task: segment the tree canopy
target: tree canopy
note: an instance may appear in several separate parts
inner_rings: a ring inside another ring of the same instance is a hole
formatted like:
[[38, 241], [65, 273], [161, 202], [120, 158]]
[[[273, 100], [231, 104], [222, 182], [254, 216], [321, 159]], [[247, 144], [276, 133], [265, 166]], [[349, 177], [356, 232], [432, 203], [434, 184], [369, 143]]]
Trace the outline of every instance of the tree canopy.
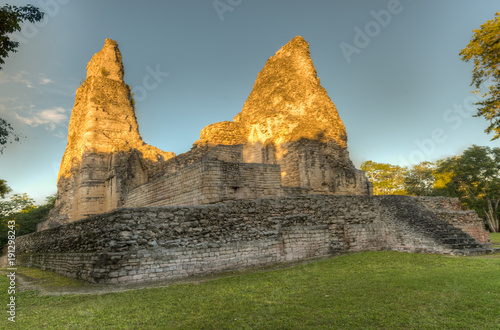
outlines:
[[464, 151], [462, 155], [448, 158], [439, 162], [437, 166], [436, 175], [446, 178], [440, 182], [445, 183], [435, 190], [446, 196], [459, 197], [463, 205], [468, 209], [473, 209], [486, 220], [491, 230], [495, 232], [499, 232], [500, 228], [499, 224], [500, 212], [499, 206], [500, 202], [500, 148], [481, 147], [474, 145]]
[[434, 195], [433, 189], [436, 178], [434, 175], [435, 169], [435, 164], [427, 161], [415, 165], [409, 170], [406, 173], [404, 180], [404, 189], [409, 195], [420, 196], [425, 196]]
[[405, 168], [395, 165], [382, 163], [378, 163], [371, 161], [366, 161], [361, 164], [361, 169], [366, 172], [369, 179], [373, 184], [374, 194], [377, 195], [382, 195], [405, 194], [403, 184], [404, 184]]
[[395, 165], [365, 161], [360, 168], [365, 171], [369, 179], [373, 182], [375, 195], [397, 194], [401, 195], [458, 197], [465, 209], [474, 210], [483, 218], [491, 231], [500, 233], [500, 148], [483, 147], [474, 145], [464, 151], [462, 155], [449, 157], [435, 162], [423, 162], [408, 168]]
[[15, 221], [16, 225], [16, 236], [25, 235], [36, 231], [38, 224], [46, 220], [51, 209], [54, 207], [56, 196], [50, 196], [46, 198], [46, 203], [39, 206], [35, 205], [35, 201], [26, 194], [12, 194], [8, 200], [0, 201], [0, 247], [7, 243], [9, 221]]
[[[476, 93], [482, 94], [483, 100], [476, 103], [479, 107], [476, 116], [483, 117], [490, 122], [488, 127], [485, 132], [494, 134], [493, 140], [500, 138], [500, 37], [500, 12], [497, 12], [494, 19], [489, 20], [483, 24], [480, 28], [473, 31], [474, 33], [470, 42], [460, 53], [463, 61], [467, 62], [473, 59], [474, 63], [474, 68], [472, 74], [472, 83], [476, 88]], [[482, 93], [478, 90], [482, 87], [486, 87], [487, 91]]]
[[13, 141], [19, 141], [19, 137], [18, 135], [14, 133], [13, 127], [8, 122], [1, 118], [0, 119], [0, 154], [2, 154], [6, 144]]
[[0, 179], [0, 197], [2, 198], [6, 197], [4, 196], [11, 191], [11, 188], [7, 185], [7, 181], [5, 180]]
[[17, 47], [19, 46], [19, 42], [11, 40], [9, 34], [21, 30], [20, 24], [26, 20], [32, 23], [39, 21], [44, 18], [44, 13], [42, 12], [36, 7], [30, 4], [21, 7], [13, 6], [7, 4], [0, 8], [0, 70], [2, 69], [2, 65], [6, 62], [3, 60], [7, 57], [9, 52], [17, 52]]

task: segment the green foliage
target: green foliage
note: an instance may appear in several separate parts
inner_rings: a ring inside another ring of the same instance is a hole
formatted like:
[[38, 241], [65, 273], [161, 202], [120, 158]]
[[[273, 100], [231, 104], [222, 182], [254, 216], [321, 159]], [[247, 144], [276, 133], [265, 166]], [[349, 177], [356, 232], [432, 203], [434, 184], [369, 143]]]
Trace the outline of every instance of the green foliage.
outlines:
[[417, 196], [430, 196], [435, 194], [433, 190], [433, 186], [436, 180], [435, 175], [434, 177], [435, 165], [432, 163], [427, 161], [414, 165], [409, 171], [405, 172], [404, 184], [404, 188], [408, 195]]
[[460, 155], [436, 161], [436, 163], [424, 162], [413, 166], [409, 169], [389, 164], [378, 163], [371, 161], [365, 161], [360, 168], [365, 171], [369, 179], [373, 182], [375, 195], [396, 194], [419, 196], [435, 196], [458, 197], [465, 209], [474, 210], [484, 219], [491, 232], [500, 232], [500, 148], [492, 148], [473, 145]]
[[7, 243], [8, 222], [14, 220], [16, 223], [16, 236], [22, 236], [36, 231], [38, 224], [46, 220], [50, 211], [54, 207], [55, 201], [55, 196], [50, 196], [46, 198], [46, 203], [40, 206], [36, 206], [33, 199], [26, 194], [15, 194], [10, 197], [10, 200], [0, 202], [0, 247]]
[[109, 74], [109, 72], [103, 67], [101, 67], [101, 72], [102, 76], [107, 77]]
[[475, 104], [479, 106], [476, 116], [482, 116], [490, 122], [489, 126], [485, 131], [488, 133], [494, 133], [493, 140], [500, 138], [500, 38], [500, 12], [497, 12], [494, 19], [486, 21], [479, 29], [473, 30], [474, 34], [469, 44], [460, 53], [462, 60], [467, 62], [473, 59], [474, 65], [472, 83], [477, 88], [476, 92], [480, 93], [478, 89], [481, 87], [487, 87], [488, 89], [482, 96], [484, 100]]
[[406, 172], [406, 168], [395, 165], [382, 163], [378, 163], [371, 161], [366, 161], [361, 164], [361, 169], [366, 172], [369, 179], [373, 184], [374, 192], [375, 195], [403, 195], [407, 193], [404, 190], [404, 180]]
[[499, 222], [500, 216], [500, 148], [481, 147], [474, 145], [464, 151], [462, 155], [448, 158], [439, 162], [437, 169], [437, 174], [446, 177], [448, 181], [443, 180], [441, 187], [436, 188], [442, 195], [460, 198], [463, 205], [468, 209], [474, 209], [481, 217], [485, 218], [491, 231], [496, 232], [500, 230]]
[[0, 201], [0, 216], [5, 217], [10, 215], [21, 211], [27, 208], [34, 206], [34, 200], [25, 193], [21, 194], [13, 194], [9, 200], [4, 201]]
[[4, 198], [6, 194], [8, 194], [11, 190], [11, 188], [7, 185], [7, 181], [5, 180], [0, 179], [0, 197], [3, 198]]
[[6, 144], [8, 143], [12, 143], [14, 141], [18, 142], [20, 139], [18, 135], [14, 133], [14, 130], [10, 123], [1, 118], [0, 119], [0, 154], [2, 154]]
[[46, 203], [43, 205], [48, 205], [52, 208], [54, 208], [57, 198], [57, 194], [56, 194], [46, 197]]
[[136, 93], [131, 93], [130, 96], [130, 100], [132, 107], [133, 108], [135, 109], [136, 102], [134, 98], [135, 94]]
[[495, 247], [500, 247], [500, 233], [490, 233], [491, 241], [492, 246]]
[[[16, 296], [16, 326], [23, 329], [261, 329], [480, 329], [499, 329], [498, 308], [500, 301], [500, 259], [469, 258], [381, 251], [345, 255], [280, 269], [232, 274], [204, 282], [198, 277], [191, 283], [173, 284], [169, 286], [103, 294], [43, 295], [35, 291], [18, 292]], [[8, 288], [8, 278], [0, 275], [0, 287]], [[7, 290], [0, 290], [0, 301], [8, 301]], [[40, 275], [30, 271], [27, 275], [38, 279]], [[44, 282], [50, 280], [50, 276], [43, 276]], [[80, 292], [86, 293], [83, 285]], [[54, 281], [60, 281], [56, 274]]]
[[[13, 6], [7, 4], [0, 8], [0, 65], [5, 64], [4, 58], [8, 57], [8, 52], [17, 52], [17, 47], [19, 46], [19, 42], [12, 41], [10, 38], [11, 33], [21, 30], [20, 24], [26, 20], [32, 23], [39, 21], [43, 18], [44, 14], [36, 7], [30, 4], [21, 7]], [[3, 68], [0, 66], [0, 70]]]

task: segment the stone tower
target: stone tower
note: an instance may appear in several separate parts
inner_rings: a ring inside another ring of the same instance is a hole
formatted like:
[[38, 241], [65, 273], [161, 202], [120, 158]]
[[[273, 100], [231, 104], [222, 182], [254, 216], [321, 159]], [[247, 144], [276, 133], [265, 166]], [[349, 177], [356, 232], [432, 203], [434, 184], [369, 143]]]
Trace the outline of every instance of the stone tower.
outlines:
[[103, 49], [95, 54], [87, 66], [87, 78], [77, 90], [75, 101], [69, 125], [68, 142], [61, 164], [58, 179], [58, 191], [56, 205], [47, 222], [43, 224], [42, 229], [54, 225], [76, 220], [92, 214], [108, 211], [120, 206], [125, 192], [134, 187], [148, 181], [148, 168], [157, 161], [171, 158], [176, 155], [145, 144], [140, 136], [134, 111], [134, 107], [129, 86], [124, 83], [124, 71], [121, 54], [115, 41], [106, 39]]
[[314, 193], [341, 194], [370, 194], [370, 184], [362, 171], [356, 170], [349, 158], [347, 147], [347, 136], [345, 128], [334, 104], [321, 84], [310, 56], [309, 45], [301, 36], [297, 36], [280, 49], [267, 62], [258, 75], [252, 91], [239, 114], [235, 116], [232, 122], [228, 121], [210, 125], [201, 132], [197, 145], [217, 145], [221, 144], [232, 145], [243, 144], [243, 162], [254, 163], [279, 164], [281, 168], [283, 186], [297, 187], [309, 189]]

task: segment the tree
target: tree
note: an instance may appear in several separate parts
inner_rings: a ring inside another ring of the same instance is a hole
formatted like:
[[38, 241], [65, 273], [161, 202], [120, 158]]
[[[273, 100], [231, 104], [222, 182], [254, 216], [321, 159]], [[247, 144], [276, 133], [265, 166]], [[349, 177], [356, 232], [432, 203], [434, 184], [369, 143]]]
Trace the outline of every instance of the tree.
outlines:
[[452, 190], [449, 189], [448, 184], [453, 178], [454, 174], [451, 164], [452, 164], [460, 157], [456, 156], [453, 156], [445, 159], [441, 159], [436, 161], [436, 169], [434, 172], [435, 181], [433, 186], [434, 194], [440, 196], [457, 197], [461, 197]]
[[0, 201], [0, 216], [4, 217], [16, 212], [18, 212], [35, 205], [33, 199], [29, 197], [26, 193], [21, 194], [15, 194], [10, 196], [10, 200], [6, 201]]
[[36, 231], [39, 223], [46, 221], [47, 218], [50, 211], [54, 206], [56, 198], [55, 195], [47, 197], [45, 204], [38, 206], [35, 205], [33, 200], [26, 194], [18, 194], [11, 196], [10, 201], [0, 202], [0, 247], [7, 243], [8, 224], [10, 220], [14, 220], [16, 224], [16, 236], [22, 236]]
[[434, 191], [433, 187], [436, 180], [434, 173], [435, 169], [435, 164], [426, 161], [415, 165], [406, 173], [404, 180], [404, 188], [406, 192], [410, 195], [417, 196], [429, 196], [434, 195]]
[[474, 145], [464, 151], [462, 155], [448, 158], [438, 162], [436, 173], [441, 178], [435, 181], [441, 186], [436, 187], [442, 194], [452, 197], [459, 197], [463, 205], [468, 209], [474, 209], [479, 215], [485, 219], [491, 231], [496, 232], [500, 232], [500, 226], [499, 222], [500, 216], [500, 148], [481, 147]]
[[500, 36], [500, 12], [497, 12], [494, 19], [489, 20], [478, 29], [474, 30], [473, 36], [469, 44], [460, 53], [463, 61], [467, 62], [473, 59], [474, 65], [471, 85], [475, 85], [476, 89], [476, 93], [480, 93], [479, 88], [484, 86], [488, 88], [486, 92], [481, 96], [485, 99], [475, 104], [479, 106], [476, 117], [482, 116], [491, 123], [485, 131], [487, 133], [494, 133], [493, 140], [500, 138]]
[[361, 169], [366, 172], [369, 179], [373, 184], [374, 192], [375, 195], [387, 195], [396, 194], [396, 195], [407, 194], [404, 190], [404, 180], [406, 168], [395, 165], [382, 163], [378, 163], [371, 161], [366, 161], [361, 164]]
[[[34, 6], [29, 4], [21, 7], [13, 6], [7, 4], [0, 8], [0, 65], [5, 64], [4, 58], [8, 57], [8, 52], [17, 52], [17, 47], [19, 46], [19, 42], [13, 41], [10, 39], [9, 34], [21, 30], [20, 23], [27, 20], [32, 23], [39, 21], [44, 18], [44, 13]], [[0, 70], [3, 68], [0, 66]]]
[[11, 191], [11, 188], [7, 185], [7, 181], [0, 179], [0, 197], [2, 198], [6, 197], [4, 196]]
[[0, 154], [2, 154], [6, 144], [13, 141], [19, 141], [19, 137], [18, 135], [14, 133], [13, 127], [6, 121], [4, 119], [0, 118]]
[[[20, 43], [10, 39], [10, 34], [21, 30], [20, 23], [27, 20], [32, 23], [39, 21], [43, 18], [44, 13], [32, 5], [28, 5], [20, 7], [8, 5], [5, 5], [0, 8], [0, 71], [5, 62], [4, 58], [8, 57], [9, 52], [17, 52], [17, 48]], [[12, 127], [8, 122], [1, 118], [0, 119], [0, 154], [3, 153], [6, 143], [14, 141], [19, 141], [19, 136], [15, 134]]]
[[458, 197], [465, 209], [475, 210], [478, 215], [484, 219], [486, 224], [492, 232], [500, 232], [500, 148], [483, 147], [474, 145], [464, 151], [462, 155], [439, 160], [434, 163], [424, 162], [412, 166], [409, 170], [396, 165], [386, 164], [367, 161], [361, 165], [361, 169], [365, 171], [369, 179], [373, 182], [375, 195], [398, 194], [402, 195]]

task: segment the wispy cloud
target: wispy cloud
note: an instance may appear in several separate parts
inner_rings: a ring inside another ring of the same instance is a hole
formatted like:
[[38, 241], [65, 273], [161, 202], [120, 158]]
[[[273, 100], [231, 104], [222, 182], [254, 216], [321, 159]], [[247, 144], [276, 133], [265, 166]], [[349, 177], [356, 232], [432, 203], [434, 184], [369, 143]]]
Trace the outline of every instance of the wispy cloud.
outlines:
[[31, 81], [26, 78], [26, 77], [29, 73], [25, 71], [20, 71], [14, 75], [10, 75], [4, 72], [0, 72], [0, 84], [11, 83], [21, 83], [25, 84], [28, 88], [33, 88], [33, 85]]
[[11, 112], [14, 107], [14, 105], [19, 99], [19, 97], [0, 97], [0, 114], [4, 115], [7, 113]]
[[30, 74], [25, 71], [21, 71], [13, 75], [0, 71], [0, 84], [13, 83], [20, 83], [24, 84], [29, 88], [35, 88], [33, 81], [37, 81], [39, 85], [46, 85], [54, 83], [54, 81], [48, 78], [47, 78], [40, 74], [37, 78], [32, 77], [33, 79], [29, 78]]
[[18, 98], [20, 97], [0, 97], [0, 103], [5, 103], [14, 102], [20, 99]]
[[58, 132], [52, 135], [58, 138], [62, 139], [66, 138], [67, 134], [68, 133], [62, 132]]
[[38, 125], [43, 125], [47, 130], [52, 131], [59, 125], [63, 123], [67, 120], [66, 111], [61, 107], [54, 107], [56, 108], [42, 110], [34, 114], [30, 117], [23, 117], [16, 114], [17, 119], [24, 123], [33, 127], [40, 126]]
[[41, 78], [39, 82], [39, 84], [44, 85], [49, 84], [54, 82], [50, 79], [46, 78]]

